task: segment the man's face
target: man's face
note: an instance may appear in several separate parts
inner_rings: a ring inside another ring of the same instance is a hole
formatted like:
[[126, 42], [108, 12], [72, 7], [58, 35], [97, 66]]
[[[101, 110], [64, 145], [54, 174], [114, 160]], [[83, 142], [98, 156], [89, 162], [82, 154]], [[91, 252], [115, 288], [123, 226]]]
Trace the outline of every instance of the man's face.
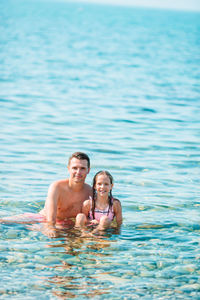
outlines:
[[73, 157], [70, 162], [68, 166], [68, 170], [70, 174], [70, 178], [75, 182], [80, 183], [80, 182], [84, 182], [86, 177], [90, 170], [88, 167], [88, 163], [87, 160], [80, 160], [76, 158]]

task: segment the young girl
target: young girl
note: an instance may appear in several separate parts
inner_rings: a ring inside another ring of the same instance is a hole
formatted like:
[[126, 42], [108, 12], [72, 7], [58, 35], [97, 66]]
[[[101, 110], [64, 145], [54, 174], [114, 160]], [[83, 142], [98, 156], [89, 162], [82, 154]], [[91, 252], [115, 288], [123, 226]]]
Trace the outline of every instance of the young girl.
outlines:
[[90, 224], [97, 224], [99, 230], [103, 230], [109, 227], [115, 217], [118, 227], [122, 224], [122, 211], [120, 201], [112, 197], [112, 193], [113, 183], [113, 178], [111, 174], [107, 171], [100, 171], [94, 176], [92, 189], [93, 191], [93, 197], [89, 199], [84, 201], [82, 209], [82, 213], [78, 214], [76, 218], [76, 227], [83, 227], [89, 221]]

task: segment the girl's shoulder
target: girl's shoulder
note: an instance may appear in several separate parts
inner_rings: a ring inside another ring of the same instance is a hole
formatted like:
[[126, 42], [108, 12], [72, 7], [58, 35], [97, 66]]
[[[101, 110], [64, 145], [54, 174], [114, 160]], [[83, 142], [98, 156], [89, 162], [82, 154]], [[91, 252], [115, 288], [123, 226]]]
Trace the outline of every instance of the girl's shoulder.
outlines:
[[115, 198], [111, 199], [113, 200], [113, 208], [117, 208], [121, 207], [121, 203], [119, 199]]
[[83, 207], [91, 207], [92, 199], [90, 196], [89, 199], [85, 200], [83, 203]]
[[114, 205], [114, 203], [116, 203], [121, 204], [120, 200], [116, 198], [113, 198], [112, 200]]

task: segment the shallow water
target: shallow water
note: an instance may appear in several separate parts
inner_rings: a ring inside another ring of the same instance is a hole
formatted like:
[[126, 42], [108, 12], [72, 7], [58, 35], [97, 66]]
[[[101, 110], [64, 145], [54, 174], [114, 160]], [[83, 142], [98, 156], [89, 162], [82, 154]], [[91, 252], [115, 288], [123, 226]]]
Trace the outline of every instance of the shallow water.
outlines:
[[0, 138], [1, 186], [0, 216], [10, 216], [25, 212], [37, 212], [43, 207], [48, 187], [52, 181], [68, 176], [66, 166], [69, 155], [76, 151], [85, 151], [91, 158], [92, 169], [86, 181], [90, 184], [94, 175], [100, 169], [108, 169], [116, 179], [113, 194], [122, 201], [124, 222], [120, 232], [110, 230], [101, 237], [83, 238], [78, 230], [70, 229], [61, 230], [58, 239], [49, 239], [39, 232], [37, 227], [31, 228], [23, 224], [1, 224], [0, 230], [1, 264], [1, 277], [0, 298], [5, 299], [67, 299], [71, 298], [122, 299], [200, 299], [200, 254], [199, 250], [200, 236], [199, 161], [200, 112], [199, 87], [200, 39], [200, 13], [78, 4], [52, 1], [20, 1], [3, 0], [0, 4], [0, 64], [0, 117], [1, 123]]

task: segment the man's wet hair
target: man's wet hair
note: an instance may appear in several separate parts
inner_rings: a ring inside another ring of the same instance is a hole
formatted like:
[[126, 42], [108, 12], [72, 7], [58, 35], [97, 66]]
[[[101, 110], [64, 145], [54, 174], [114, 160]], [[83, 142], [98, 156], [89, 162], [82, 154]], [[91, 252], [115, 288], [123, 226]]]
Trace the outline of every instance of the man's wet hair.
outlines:
[[73, 157], [74, 158], [81, 160], [87, 160], [88, 168], [90, 168], [90, 160], [87, 154], [86, 154], [82, 152], [76, 152], [74, 153], [69, 157], [68, 164], [69, 165]]

